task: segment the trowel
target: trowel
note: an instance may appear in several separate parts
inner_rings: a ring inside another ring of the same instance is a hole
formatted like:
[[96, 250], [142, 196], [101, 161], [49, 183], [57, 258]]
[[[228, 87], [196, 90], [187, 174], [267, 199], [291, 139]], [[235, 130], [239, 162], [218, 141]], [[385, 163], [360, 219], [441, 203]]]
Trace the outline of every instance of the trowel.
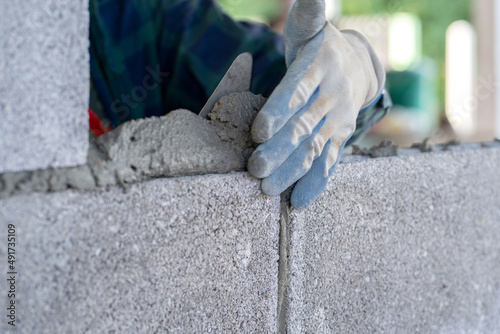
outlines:
[[205, 119], [216, 103], [223, 97], [233, 93], [238, 93], [245, 92], [250, 90], [251, 77], [253, 61], [252, 55], [247, 52], [241, 54], [235, 59], [226, 73], [198, 115]]

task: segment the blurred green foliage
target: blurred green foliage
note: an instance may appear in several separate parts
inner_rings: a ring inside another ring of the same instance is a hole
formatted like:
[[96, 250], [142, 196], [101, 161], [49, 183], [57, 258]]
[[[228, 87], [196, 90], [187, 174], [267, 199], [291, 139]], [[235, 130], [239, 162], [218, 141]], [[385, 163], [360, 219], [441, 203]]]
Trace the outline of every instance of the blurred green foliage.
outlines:
[[422, 54], [433, 59], [439, 64], [439, 94], [442, 106], [444, 101], [445, 65], [445, 52], [446, 30], [451, 23], [458, 20], [471, 20], [471, 0], [363, 0], [343, 0], [343, 15], [349, 15], [372, 14], [388, 14], [400, 12], [408, 12], [416, 15], [422, 20]]
[[273, 0], [218, 0], [218, 2], [225, 12], [235, 19], [240, 20], [253, 20], [264, 23], [268, 23], [275, 19], [280, 14], [280, 6], [279, 1]]

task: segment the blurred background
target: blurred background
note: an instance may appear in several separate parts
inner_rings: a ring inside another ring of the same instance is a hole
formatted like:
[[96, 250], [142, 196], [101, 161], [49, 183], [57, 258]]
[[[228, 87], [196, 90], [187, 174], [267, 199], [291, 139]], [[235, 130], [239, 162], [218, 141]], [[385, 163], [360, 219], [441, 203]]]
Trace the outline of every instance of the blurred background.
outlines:
[[[391, 114], [373, 128], [363, 141], [361, 146], [370, 146], [385, 138], [391, 139], [401, 147], [430, 138], [431, 145], [457, 140], [462, 142], [481, 141], [490, 141], [494, 138], [500, 138], [500, 52], [500, 0], [327, 0], [326, 16], [338, 29], [354, 29], [363, 33], [375, 48], [387, 71], [387, 87], [395, 104]], [[218, 0], [221, 6], [236, 20], [248, 20], [269, 25], [278, 32], [282, 32], [286, 16], [295, 0]]]

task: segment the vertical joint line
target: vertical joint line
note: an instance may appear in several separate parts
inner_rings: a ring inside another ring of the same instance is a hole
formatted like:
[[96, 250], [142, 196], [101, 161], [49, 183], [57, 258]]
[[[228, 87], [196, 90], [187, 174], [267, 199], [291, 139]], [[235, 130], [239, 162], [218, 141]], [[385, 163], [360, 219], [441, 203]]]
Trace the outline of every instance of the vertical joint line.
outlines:
[[291, 189], [289, 189], [281, 195], [280, 216], [279, 252], [278, 275], [278, 294], [277, 317], [277, 333], [281, 333], [283, 334], [287, 332], [287, 326], [289, 315], [288, 295], [289, 281], [289, 229], [288, 231], [290, 222], [289, 213], [291, 209], [290, 201]]

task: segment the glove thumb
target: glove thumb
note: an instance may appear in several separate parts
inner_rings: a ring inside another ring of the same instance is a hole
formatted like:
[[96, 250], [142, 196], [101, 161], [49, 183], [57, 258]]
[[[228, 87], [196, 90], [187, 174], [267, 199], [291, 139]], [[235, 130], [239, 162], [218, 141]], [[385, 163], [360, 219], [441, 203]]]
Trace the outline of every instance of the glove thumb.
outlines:
[[300, 47], [302, 46], [322, 30], [325, 24], [325, 0], [297, 0], [294, 4], [288, 16], [284, 29], [284, 33], [286, 48], [286, 57], [287, 67], [294, 60]]

